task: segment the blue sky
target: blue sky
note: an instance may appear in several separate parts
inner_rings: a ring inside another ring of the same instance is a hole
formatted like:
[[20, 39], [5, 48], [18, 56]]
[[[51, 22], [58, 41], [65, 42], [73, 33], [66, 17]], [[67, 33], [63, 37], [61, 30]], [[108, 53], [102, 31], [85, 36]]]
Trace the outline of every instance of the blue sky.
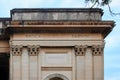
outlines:
[[[105, 64], [104, 67], [105, 75], [104, 73], [105, 77], [104, 75], [105, 80], [120, 80], [120, 25], [119, 27], [120, 23], [120, 18], [119, 14], [118, 16], [111, 16], [110, 14], [107, 6], [102, 7], [104, 10], [103, 20], [114, 20], [116, 23], [116, 25], [111, 33], [106, 37], [105, 42], [106, 42], [105, 46], [104, 63]], [[90, 4], [86, 4], [85, 5], [84, 0], [0, 0], [0, 17], [9, 17], [10, 15], [10, 10], [14, 8], [81, 8], [90, 7]], [[120, 12], [120, 0], [112, 0], [111, 4], [110, 4], [112, 8], [113, 11], [116, 12]]]

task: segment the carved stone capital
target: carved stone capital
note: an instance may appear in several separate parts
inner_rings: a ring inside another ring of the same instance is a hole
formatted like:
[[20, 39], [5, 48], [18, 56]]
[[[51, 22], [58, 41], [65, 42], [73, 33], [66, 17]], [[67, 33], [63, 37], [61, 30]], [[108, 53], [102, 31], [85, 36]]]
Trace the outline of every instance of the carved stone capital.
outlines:
[[39, 46], [37, 45], [29, 45], [28, 47], [28, 51], [30, 56], [37, 56], [39, 53]]
[[94, 56], [98, 56], [103, 55], [104, 46], [100, 45], [93, 45], [92, 48], [92, 52]]
[[77, 56], [84, 56], [86, 51], [87, 46], [85, 45], [79, 45], [78, 47], [78, 45], [74, 47], [76, 57]]
[[18, 45], [12, 45], [11, 48], [11, 52], [13, 56], [21, 56], [22, 52], [22, 47], [24, 46]]

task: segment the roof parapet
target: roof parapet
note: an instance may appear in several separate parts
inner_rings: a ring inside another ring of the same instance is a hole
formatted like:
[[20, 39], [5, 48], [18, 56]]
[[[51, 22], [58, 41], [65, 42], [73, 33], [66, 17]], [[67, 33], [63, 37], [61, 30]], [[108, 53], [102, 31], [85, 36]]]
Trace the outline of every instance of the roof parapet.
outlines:
[[11, 14], [12, 20], [101, 20], [103, 14], [103, 10], [99, 8], [19, 8], [11, 10]]

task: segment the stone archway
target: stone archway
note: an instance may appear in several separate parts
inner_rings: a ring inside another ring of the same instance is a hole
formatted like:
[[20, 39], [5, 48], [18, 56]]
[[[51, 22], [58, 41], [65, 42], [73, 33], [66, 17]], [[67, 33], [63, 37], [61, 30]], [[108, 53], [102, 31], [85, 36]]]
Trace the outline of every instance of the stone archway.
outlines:
[[48, 75], [44, 80], [69, 80], [67, 77], [61, 74], [50, 74], [52, 75]]

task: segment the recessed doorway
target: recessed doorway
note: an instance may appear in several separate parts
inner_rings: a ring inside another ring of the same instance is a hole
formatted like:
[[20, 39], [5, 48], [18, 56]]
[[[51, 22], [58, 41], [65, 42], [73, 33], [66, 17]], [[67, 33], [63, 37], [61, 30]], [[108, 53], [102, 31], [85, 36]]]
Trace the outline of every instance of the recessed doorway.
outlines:
[[8, 55], [4, 53], [0, 53], [0, 80], [9, 80], [9, 56]]

